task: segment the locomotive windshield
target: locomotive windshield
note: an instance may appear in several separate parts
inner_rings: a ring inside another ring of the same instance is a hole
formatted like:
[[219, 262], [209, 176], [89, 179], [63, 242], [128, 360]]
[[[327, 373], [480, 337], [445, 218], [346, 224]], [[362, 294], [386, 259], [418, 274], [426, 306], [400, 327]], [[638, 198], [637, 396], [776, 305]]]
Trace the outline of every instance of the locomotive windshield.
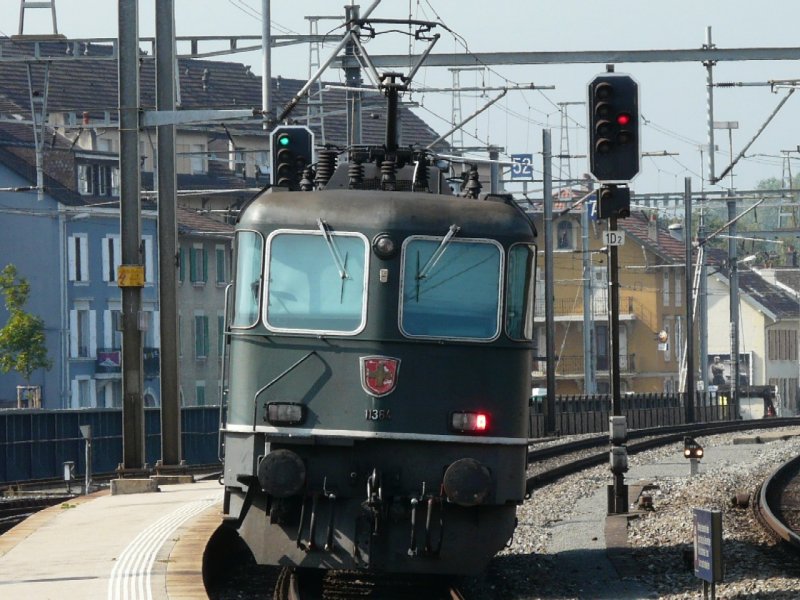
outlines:
[[533, 336], [534, 306], [536, 276], [536, 247], [528, 244], [519, 244], [512, 247], [509, 253], [506, 297], [506, 329], [509, 337], [516, 340], [531, 340]]
[[281, 331], [357, 333], [365, 324], [367, 241], [361, 234], [333, 233], [322, 227], [320, 231], [278, 231], [269, 236], [267, 252], [267, 281], [265, 321], [268, 328]]
[[237, 260], [235, 299], [232, 323], [232, 327], [251, 327], [257, 324], [260, 293], [263, 247], [263, 239], [260, 234], [252, 231], [239, 231], [236, 238]]
[[447, 238], [413, 237], [406, 240], [403, 253], [403, 271], [400, 325], [404, 334], [411, 337], [431, 337], [453, 339], [491, 340], [499, 335], [500, 296], [503, 260], [502, 247], [492, 240], [463, 239]]

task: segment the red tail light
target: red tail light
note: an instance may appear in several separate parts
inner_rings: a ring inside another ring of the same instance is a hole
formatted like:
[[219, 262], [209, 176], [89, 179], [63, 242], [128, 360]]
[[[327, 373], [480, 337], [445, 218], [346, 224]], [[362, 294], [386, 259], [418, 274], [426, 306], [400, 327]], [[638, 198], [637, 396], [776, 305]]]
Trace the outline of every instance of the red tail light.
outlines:
[[488, 431], [490, 421], [488, 413], [478, 412], [454, 412], [451, 416], [451, 426], [453, 430], [460, 432], [467, 432], [478, 433]]

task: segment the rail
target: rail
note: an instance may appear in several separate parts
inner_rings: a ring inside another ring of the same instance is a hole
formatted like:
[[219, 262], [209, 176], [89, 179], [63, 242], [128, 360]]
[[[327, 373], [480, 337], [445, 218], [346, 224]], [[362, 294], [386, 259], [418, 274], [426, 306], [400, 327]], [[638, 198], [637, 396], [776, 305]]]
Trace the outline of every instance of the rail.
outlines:
[[800, 455], [777, 468], [760, 486], [754, 497], [753, 508], [758, 519], [772, 535], [793, 547], [795, 551], [800, 551], [800, 532], [797, 527], [797, 519], [784, 513], [797, 512], [797, 489], [800, 485]]
[[[528, 455], [528, 463], [530, 467], [541, 461], [558, 457], [567, 457], [571, 454], [581, 453], [581, 457], [571, 461], [566, 461], [553, 468], [549, 468], [528, 477], [526, 481], [526, 494], [530, 495], [536, 489], [582, 470], [608, 462], [608, 435], [599, 435], [594, 437], [531, 451]], [[759, 421], [734, 421], [727, 423], [684, 424], [676, 427], [631, 431], [626, 446], [629, 455], [682, 441], [685, 435], [704, 436], [753, 429], [770, 429], [789, 426], [796, 426], [800, 421], [800, 417], [766, 419]], [[583, 451], [595, 449], [598, 451], [587, 454]]]

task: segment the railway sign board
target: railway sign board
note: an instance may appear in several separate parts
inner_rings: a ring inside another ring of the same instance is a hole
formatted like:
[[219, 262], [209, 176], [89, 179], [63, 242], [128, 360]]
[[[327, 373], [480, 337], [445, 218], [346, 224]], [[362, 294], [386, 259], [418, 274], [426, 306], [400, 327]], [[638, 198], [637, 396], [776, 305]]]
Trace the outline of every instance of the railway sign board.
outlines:
[[613, 230], [611, 231], [604, 231], [603, 236], [604, 244], [607, 246], [621, 246], [625, 244], [625, 232], [620, 230]]
[[693, 512], [694, 564], [694, 572], [696, 577], [710, 583], [714, 583], [723, 580], [722, 549], [722, 515], [721, 511], [694, 508]]
[[532, 154], [512, 154], [511, 157], [512, 162], [511, 171], [511, 181], [533, 181], [533, 158]]

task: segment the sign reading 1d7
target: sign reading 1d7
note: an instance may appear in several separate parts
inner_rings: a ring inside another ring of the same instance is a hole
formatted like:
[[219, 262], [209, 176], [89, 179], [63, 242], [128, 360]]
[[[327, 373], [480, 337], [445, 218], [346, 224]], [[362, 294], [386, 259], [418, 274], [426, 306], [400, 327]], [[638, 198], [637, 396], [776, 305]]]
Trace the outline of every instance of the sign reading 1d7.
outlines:
[[532, 154], [512, 154], [511, 179], [513, 181], [533, 181], [533, 158]]

